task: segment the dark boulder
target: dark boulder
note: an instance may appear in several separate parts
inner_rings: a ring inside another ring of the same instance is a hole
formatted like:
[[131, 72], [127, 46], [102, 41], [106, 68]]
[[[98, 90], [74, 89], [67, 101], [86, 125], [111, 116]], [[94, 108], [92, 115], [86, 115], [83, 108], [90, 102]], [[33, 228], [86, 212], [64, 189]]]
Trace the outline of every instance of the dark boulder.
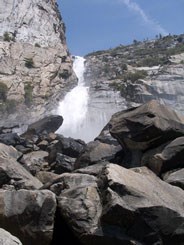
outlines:
[[24, 141], [15, 133], [8, 133], [4, 134], [0, 134], [0, 142], [4, 144], [9, 145], [16, 146], [16, 145], [21, 143]]
[[67, 172], [72, 172], [74, 170], [74, 166], [75, 162], [76, 159], [65, 155], [61, 153], [57, 153], [56, 160], [56, 162], [51, 165], [51, 169], [54, 173], [59, 174], [61, 174]]
[[174, 111], [154, 100], [138, 107], [129, 109], [121, 112], [115, 113], [112, 117], [110, 121], [110, 132], [120, 143], [124, 147], [131, 150], [139, 150], [144, 151], [154, 147], [156, 147], [168, 141], [184, 135], [184, 117], [178, 114]]
[[176, 171], [171, 171], [169, 172], [164, 174], [163, 176], [163, 180], [172, 185], [177, 186], [183, 189], [184, 191], [184, 168], [182, 169], [180, 169]]
[[30, 245], [34, 244], [45, 245], [49, 245], [52, 240], [54, 225], [54, 220], [56, 208], [56, 199], [54, 193], [47, 190], [38, 191], [38, 190], [33, 191], [29, 190], [8, 191], [0, 190], [0, 201], [1, 205], [0, 210], [0, 227], [4, 228], [20, 239], [23, 244]]
[[98, 163], [104, 161], [114, 162], [116, 161], [116, 157], [121, 150], [121, 146], [119, 145], [112, 145], [100, 142], [101, 141], [96, 140], [95, 141], [89, 142], [86, 147], [84, 151], [77, 159], [75, 165], [75, 169], [80, 168], [81, 168]]
[[160, 174], [167, 171], [179, 168], [183, 168], [184, 166], [184, 137], [178, 137], [178, 138], [170, 142], [169, 144], [163, 145], [153, 150], [146, 152], [142, 159], [142, 164], [147, 166], [153, 171], [157, 174]]
[[[184, 206], [183, 208], [184, 193], [180, 188], [172, 186], [158, 178], [152, 171], [145, 167], [137, 168], [129, 170], [115, 164], [108, 164], [98, 167], [95, 165], [90, 166], [91, 170], [91, 174], [81, 174], [77, 173], [63, 174], [55, 182], [50, 185], [50, 189], [54, 191], [58, 196], [58, 208], [59, 214], [82, 243], [87, 245], [98, 244], [107, 244], [111, 245], [116, 244], [131, 244], [143, 245], [147, 244], [182, 245], [184, 238], [184, 231], [183, 227], [184, 219]], [[89, 166], [88, 170], [83, 172], [90, 172]]]
[[52, 115], [47, 117], [46, 117], [28, 126], [28, 128], [26, 132], [21, 135], [24, 137], [30, 139], [35, 135], [48, 134], [52, 132], [54, 132], [62, 125], [63, 121], [63, 120], [62, 116], [56, 115]]
[[82, 140], [76, 140], [69, 137], [69, 138], [64, 137], [60, 135], [58, 135], [56, 140], [55, 140], [49, 145], [47, 149], [49, 153], [48, 160], [51, 163], [55, 161], [58, 153], [61, 153], [72, 158], [77, 158], [83, 151], [86, 145]]
[[42, 185], [42, 184], [38, 179], [34, 177], [18, 162], [17, 161], [18, 158], [20, 158], [20, 154], [16, 149], [11, 146], [3, 145], [5, 144], [0, 143], [0, 187], [2, 187], [5, 185], [10, 185], [14, 187], [16, 189], [39, 189]]

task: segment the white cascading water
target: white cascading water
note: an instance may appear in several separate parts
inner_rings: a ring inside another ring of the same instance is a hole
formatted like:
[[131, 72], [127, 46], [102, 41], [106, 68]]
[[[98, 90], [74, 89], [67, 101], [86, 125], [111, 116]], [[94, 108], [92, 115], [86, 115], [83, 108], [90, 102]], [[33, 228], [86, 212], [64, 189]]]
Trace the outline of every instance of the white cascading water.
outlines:
[[74, 61], [73, 68], [78, 78], [78, 85], [68, 93], [65, 97], [63, 101], [61, 101], [57, 112], [59, 115], [63, 116], [64, 120], [62, 126], [58, 129], [57, 133], [61, 134], [67, 137], [71, 137], [77, 139], [81, 139], [87, 142], [94, 140], [95, 136], [96, 138], [107, 123], [112, 115], [114, 113], [122, 109], [122, 103], [119, 103], [120, 97], [116, 92], [110, 91], [98, 91], [98, 93], [90, 91], [90, 88], [86, 86], [87, 81], [84, 81], [84, 76], [83, 76], [85, 68], [84, 63], [85, 59], [82, 57], [76, 56]]
[[69, 136], [73, 138], [80, 138], [85, 140], [84, 137], [81, 137], [82, 132], [84, 124], [84, 120], [87, 112], [88, 100], [88, 88], [89, 87], [85, 86], [83, 74], [84, 74], [84, 64], [85, 60], [84, 58], [79, 56], [75, 56], [74, 65], [73, 63], [73, 68], [78, 78], [78, 85], [73, 89], [65, 96], [64, 100], [60, 102], [58, 110], [58, 114], [63, 116], [64, 120], [62, 125], [57, 132], [58, 133], [62, 134], [65, 136]]

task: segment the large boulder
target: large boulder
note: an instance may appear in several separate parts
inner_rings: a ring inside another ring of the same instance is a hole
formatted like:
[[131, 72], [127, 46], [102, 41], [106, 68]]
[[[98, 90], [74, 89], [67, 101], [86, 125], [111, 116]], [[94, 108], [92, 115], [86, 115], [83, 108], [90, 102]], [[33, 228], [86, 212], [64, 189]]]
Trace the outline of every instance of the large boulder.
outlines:
[[64, 218], [65, 221], [73, 232], [79, 237], [85, 234], [94, 232], [98, 226], [99, 219], [101, 215], [102, 209], [97, 183], [97, 178], [93, 176], [86, 174], [75, 173], [71, 174], [66, 173], [61, 175], [50, 185], [50, 189], [55, 192], [59, 196], [57, 197], [58, 203], [58, 208], [60, 219]]
[[83, 244], [90, 245], [96, 244], [97, 245], [106, 244], [110, 245], [117, 244], [130, 244], [143, 245], [148, 244], [179, 245], [183, 245], [184, 235], [184, 206], [183, 208], [184, 192], [179, 188], [171, 185], [163, 181], [159, 178], [150, 170], [146, 167], [142, 167], [129, 170], [115, 164], [99, 164], [99, 166], [95, 165], [76, 171], [81, 173], [62, 174], [58, 179], [58, 182], [54, 181], [49, 187], [58, 194], [58, 206], [60, 215]]
[[113, 115], [110, 121], [110, 132], [120, 143], [123, 147], [132, 150], [139, 150], [144, 151], [151, 148], [156, 147], [168, 141], [184, 135], [184, 116], [178, 114], [164, 105], [161, 104], [157, 101], [153, 100], [141, 106], [116, 113]]
[[184, 168], [182, 169], [178, 169], [180, 170], [170, 172], [170, 171], [163, 175], [163, 180], [172, 185], [177, 186], [183, 189], [184, 191]]
[[47, 190], [37, 191], [22, 190], [16, 191], [8, 191], [0, 190], [0, 227], [1, 227], [9, 231], [16, 236], [21, 240], [23, 244], [30, 245], [34, 244], [45, 245], [49, 245], [52, 240], [54, 224], [54, 220], [56, 208], [56, 201], [54, 193]]
[[1, 228], [0, 229], [0, 245], [22, 245], [22, 244], [18, 238], [12, 235], [7, 231]]
[[5, 145], [1, 143], [0, 144], [0, 187], [2, 187], [5, 185], [13, 185], [15, 189], [39, 189], [42, 185], [42, 183], [36, 178], [31, 175], [21, 164], [17, 162], [17, 160], [21, 155], [14, 147]]
[[42, 133], [48, 134], [52, 132], [54, 132], [62, 125], [63, 121], [63, 120], [62, 116], [56, 115], [52, 115], [47, 117], [46, 117], [36, 122], [29, 125], [28, 128], [26, 132], [22, 134], [22, 137], [30, 139], [35, 135], [39, 135], [44, 134]]
[[178, 138], [165, 145], [161, 145], [161, 146], [155, 149], [149, 151], [144, 154], [142, 158], [142, 165], [146, 165], [153, 171], [157, 174], [160, 174], [167, 171], [179, 168], [183, 168], [184, 166], [184, 137], [178, 137]]
[[47, 168], [48, 168], [48, 164], [45, 159], [47, 156], [48, 158], [48, 152], [44, 151], [34, 151], [23, 155], [21, 159], [19, 160], [23, 165], [32, 175], [36, 175], [36, 173]]
[[83, 151], [86, 145], [84, 141], [80, 140], [78, 140], [68, 137], [70, 138], [67, 138], [61, 135], [57, 135], [57, 136], [56, 140], [53, 141], [47, 149], [49, 153], [48, 161], [50, 162], [50, 163], [55, 161], [58, 153], [61, 153], [72, 158], [77, 158]]
[[86, 147], [84, 151], [77, 159], [75, 164], [75, 168], [82, 168], [91, 165], [101, 162], [105, 161], [114, 162], [116, 161], [116, 157], [121, 150], [121, 146], [119, 145], [112, 145], [100, 142], [101, 141], [96, 140], [95, 141], [89, 142]]

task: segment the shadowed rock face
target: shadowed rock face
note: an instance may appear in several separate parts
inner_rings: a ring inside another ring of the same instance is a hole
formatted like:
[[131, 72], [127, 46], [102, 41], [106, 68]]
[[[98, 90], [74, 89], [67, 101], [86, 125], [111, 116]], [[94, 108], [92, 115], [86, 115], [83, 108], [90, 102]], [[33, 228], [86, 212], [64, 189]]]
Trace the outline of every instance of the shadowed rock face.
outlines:
[[182, 244], [184, 233], [182, 226], [184, 219], [184, 213], [183, 202], [184, 194], [181, 189], [172, 186], [159, 179], [153, 172], [145, 167], [137, 168], [130, 170], [126, 169], [115, 164], [107, 164], [102, 166], [98, 164], [100, 166], [94, 165], [77, 171], [80, 173], [62, 174], [48, 187], [58, 195], [58, 211], [61, 218], [65, 220], [69, 227], [83, 244], [101, 244], [105, 242], [110, 245], [115, 244], [154, 244], [159, 241], [162, 244]]
[[138, 149], [143, 151], [156, 146], [180, 136], [184, 135], [184, 117], [178, 114], [172, 110], [156, 101], [153, 100], [139, 107], [130, 109], [120, 112], [113, 115], [110, 121], [110, 133], [120, 142], [122, 146], [128, 149]]
[[[30, 191], [26, 190], [12, 191], [4, 191], [0, 190], [0, 201], [1, 205], [0, 212], [0, 226], [10, 231], [11, 233], [20, 238], [23, 243], [28, 245], [35, 244], [49, 245], [52, 239], [54, 222], [54, 218], [56, 207], [56, 202], [55, 195], [51, 192], [46, 190], [42, 191]], [[13, 205], [13, 209], [11, 208]]]
[[[47, 124], [43, 124], [34, 133], [33, 138], [22, 138], [17, 135], [10, 135], [12, 129], [4, 129], [9, 132], [6, 139], [4, 130], [2, 139], [9, 144], [13, 143], [14, 147], [0, 143], [0, 226], [19, 238], [22, 243], [28, 245], [36, 244], [47, 245], [51, 244], [55, 245], [66, 244], [100, 245], [104, 244], [111, 245], [157, 245], [183, 245], [184, 237], [184, 209], [183, 202], [184, 198], [183, 185], [183, 169], [174, 169], [183, 166], [183, 137], [178, 137], [183, 131], [182, 125], [183, 120], [180, 116], [155, 102], [150, 102], [144, 106], [125, 111], [120, 121], [127, 122], [124, 114], [133, 116], [133, 123], [141, 122], [145, 128], [149, 127], [149, 123], [155, 127], [155, 134], [145, 135], [146, 130], [140, 131], [145, 148], [143, 151], [139, 143], [136, 144], [136, 137], [137, 128], [123, 124], [122, 129], [124, 133], [125, 127], [129, 130], [128, 135], [132, 136], [133, 145], [127, 143], [127, 134], [120, 135], [127, 145], [121, 150], [121, 145], [109, 135], [108, 128], [110, 123], [105, 127], [97, 139], [87, 145], [81, 141], [55, 134], [47, 129]], [[139, 151], [140, 163], [148, 165], [144, 167], [130, 168], [138, 163], [134, 161], [132, 165], [127, 164], [129, 169], [122, 167], [127, 154], [131, 153], [135, 161]], [[152, 159], [156, 154], [163, 160], [158, 162], [159, 176], [169, 168], [170, 172], [162, 175], [163, 180], [155, 175]], [[121, 123], [117, 130], [121, 131]], [[157, 140], [160, 135], [161, 143]], [[172, 134], [168, 134], [167, 127]], [[81, 166], [84, 168], [75, 169]], [[154, 144], [149, 144], [152, 140]], [[29, 171], [36, 176], [31, 175]]]

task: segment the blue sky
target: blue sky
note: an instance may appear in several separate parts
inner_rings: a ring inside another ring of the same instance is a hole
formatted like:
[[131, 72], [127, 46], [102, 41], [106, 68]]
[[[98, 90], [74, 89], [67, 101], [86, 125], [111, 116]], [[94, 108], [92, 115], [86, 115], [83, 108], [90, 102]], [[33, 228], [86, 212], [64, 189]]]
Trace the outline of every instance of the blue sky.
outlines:
[[64, 21], [66, 25], [66, 29], [67, 43], [71, 54], [76, 55], [84, 55], [90, 52], [105, 49], [116, 47], [120, 44], [126, 45], [132, 43], [134, 39], [138, 40], [151, 39], [161, 32], [162, 35], [173, 34], [179, 34], [184, 33], [184, 0], [58, 0], [59, 7]]

